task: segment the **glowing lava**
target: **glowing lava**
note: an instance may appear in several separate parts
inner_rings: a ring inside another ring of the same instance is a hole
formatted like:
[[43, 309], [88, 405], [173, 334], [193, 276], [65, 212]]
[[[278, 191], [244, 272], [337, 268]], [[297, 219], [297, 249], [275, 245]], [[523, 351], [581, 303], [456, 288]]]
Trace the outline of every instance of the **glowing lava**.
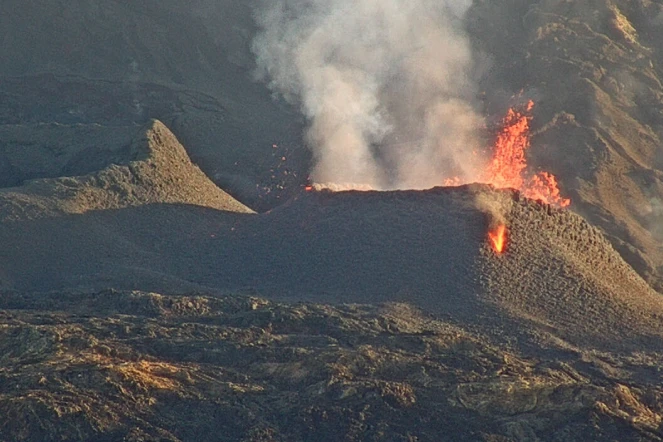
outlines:
[[[481, 181], [491, 184], [497, 188], [513, 188], [518, 190], [526, 197], [559, 207], [567, 207], [570, 203], [570, 199], [561, 197], [556, 177], [548, 172], [531, 173], [528, 169], [527, 161], [525, 153], [530, 146], [530, 123], [532, 118], [530, 114], [534, 104], [530, 99], [523, 112], [510, 108], [503, 120], [503, 126], [497, 137], [493, 148], [492, 157], [481, 177]], [[493, 250], [498, 254], [503, 253], [507, 242], [507, 230], [505, 224], [501, 224], [487, 233]]]
[[505, 224], [499, 224], [495, 229], [488, 232], [488, 236], [494, 251], [498, 254], [502, 254], [506, 246], [507, 234], [507, 230]]
[[493, 150], [492, 158], [481, 177], [481, 181], [491, 184], [498, 188], [512, 188], [520, 190], [525, 197], [541, 200], [542, 202], [564, 208], [570, 204], [570, 200], [561, 197], [556, 178], [553, 174], [546, 172], [539, 172], [535, 174], [528, 172], [525, 154], [530, 145], [530, 122], [532, 118], [529, 114], [535, 104], [530, 99], [523, 113], [513, 108], [509, 110], [503, 120], [503, 127], [497, 137]]

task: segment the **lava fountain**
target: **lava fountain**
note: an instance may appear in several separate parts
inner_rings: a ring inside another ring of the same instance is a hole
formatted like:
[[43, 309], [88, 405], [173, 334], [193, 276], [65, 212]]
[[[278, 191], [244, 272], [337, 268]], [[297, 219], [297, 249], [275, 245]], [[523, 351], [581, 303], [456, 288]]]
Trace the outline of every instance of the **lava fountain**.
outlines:
[[[531, 147], [530, 138], [530, 124], [532, 119], [531, 112], [534, 106], [534, 102], [530, 100], [525, 105], [510, 108], [502, 120], [501, 128], [498, 132], [494, 143], [490, 150], [490, 158], [476, 178], [478, 182], [489, 184], [496, 188], [511, 188], [520, 191], [523, 196], [540, 201], [543, 203], [562, 208], [570, 205], [570, 199], [562, 197], [556, 178], [553, 174], [545, 171], [532, 172], [527, 163], [526, 152]], [[503, 222], [492, 226], [488, 234], [489, 241], [494, 251], [499, 255], [505, 251], [507, 243], [507, 227]], [[325, 189], [334, 191], [347, 190], [374, 190], [369, 186], [309, 183], [305, 187], [305, 191], [313, 191]], [[458, 186], [466, 183], [458, 177], [454, 177], [443, 180], [444, 186]]]
[[490, 184], [497, 188], [513, 188], [518, 190], [526, 197], [559, 207], [566, 207], [570, 204], [570, 200], [561, 196], [556, 178], [553, 174], [546, 172], [531, 173], [528, 169], [525, 153], [530, 147], [530, 124], [532, 117], [530, 113], [534, 105], [533, 101], [529, 100], [524, 111], [519, 111], [514, 108], [509, 109], [503, 120], [502, 128], [493, 147], [492, 157], [479, 181]]
[[488, 232], [488, 236], [492, 247], [494, 251], [498, 254], [503, 253], [506, 245], [507, 235], [507, 230], [505, 224], [499, 224], [496, 228]]

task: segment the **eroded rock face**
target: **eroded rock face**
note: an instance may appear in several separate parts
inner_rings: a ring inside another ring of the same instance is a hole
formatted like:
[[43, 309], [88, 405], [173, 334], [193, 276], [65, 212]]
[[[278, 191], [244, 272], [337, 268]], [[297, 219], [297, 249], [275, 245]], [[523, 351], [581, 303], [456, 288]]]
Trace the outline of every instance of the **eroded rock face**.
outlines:
[[661, 364], [660, 355], [639, 353], [638, 357], [570, 352], [556, 360], [528, 357], [496, 345], [458, 325], [433, 319], [408, 305], [392, 304], [377, 306], [274, 303], [254, 296], [211, 296], [200, 293], [177, 297], [133, 290], [25, 295], [5, 291], [0, 298], [0, 348], [3, 369], [0, 373], [0, 437], [10, 440], [244, 440], [248, 441], [285, 440], [452, 440], [659, 440], [663, 410], [660, 378], [653, 374], [653, 364]]

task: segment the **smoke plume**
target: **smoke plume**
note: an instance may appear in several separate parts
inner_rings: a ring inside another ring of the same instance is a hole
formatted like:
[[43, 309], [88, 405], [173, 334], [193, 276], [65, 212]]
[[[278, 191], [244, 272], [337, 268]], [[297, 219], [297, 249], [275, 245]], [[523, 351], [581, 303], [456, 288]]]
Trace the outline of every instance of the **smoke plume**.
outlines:
[[471, 0], [265, 0], [255, 13], [260, 31], [252, 44], [257, 60], [259, 78], [267, 82], [272, 90], [289, 102], [298, 106], [309, 122], [305, 140], [314, 153], [315, 165], [310, 177], [316, 182], [355, 183], [379, 189], [408, 188], [424, 188], [443, 184], [446, 179], [457, 177], [463, 181], [471, 180], [475, 170], [473, 151], [479, 148], [478, 135], [483, 122], [472, 106], [476, 92], [473, 79], [473, 62], [469, 42], [463, 31], [462, 20]]

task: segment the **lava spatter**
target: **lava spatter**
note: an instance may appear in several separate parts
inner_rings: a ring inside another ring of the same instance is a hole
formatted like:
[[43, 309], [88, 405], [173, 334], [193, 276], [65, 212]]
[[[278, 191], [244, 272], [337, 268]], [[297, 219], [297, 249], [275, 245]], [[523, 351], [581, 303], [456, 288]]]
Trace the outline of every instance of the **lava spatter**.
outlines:
[[530, 114], [535, 102], [529, 100], [523, 112], [513, 108], [509, 109], [503, 120], [503, 124], [493, 147], [492, 157], [483, 174], [480, 181], [490, 184], [498, 188], [513, 188], [519, 190], [526, 197], [539, 200], [545, 203], [560, 207], [566, 207], [570, 204], [570, 200], [561, 196], [556, 177], [552, 173], [546, 172], [533, 173], [529, 171], [525, 153], [530, 147], [530, 123], [532, 118]]
[[488, 232], [488, 236], [492, 247], [496, 254], [502, 254], [505, 250], [507, 239], [507, 230], [506, 225], [500, 224], [495, 228]]

